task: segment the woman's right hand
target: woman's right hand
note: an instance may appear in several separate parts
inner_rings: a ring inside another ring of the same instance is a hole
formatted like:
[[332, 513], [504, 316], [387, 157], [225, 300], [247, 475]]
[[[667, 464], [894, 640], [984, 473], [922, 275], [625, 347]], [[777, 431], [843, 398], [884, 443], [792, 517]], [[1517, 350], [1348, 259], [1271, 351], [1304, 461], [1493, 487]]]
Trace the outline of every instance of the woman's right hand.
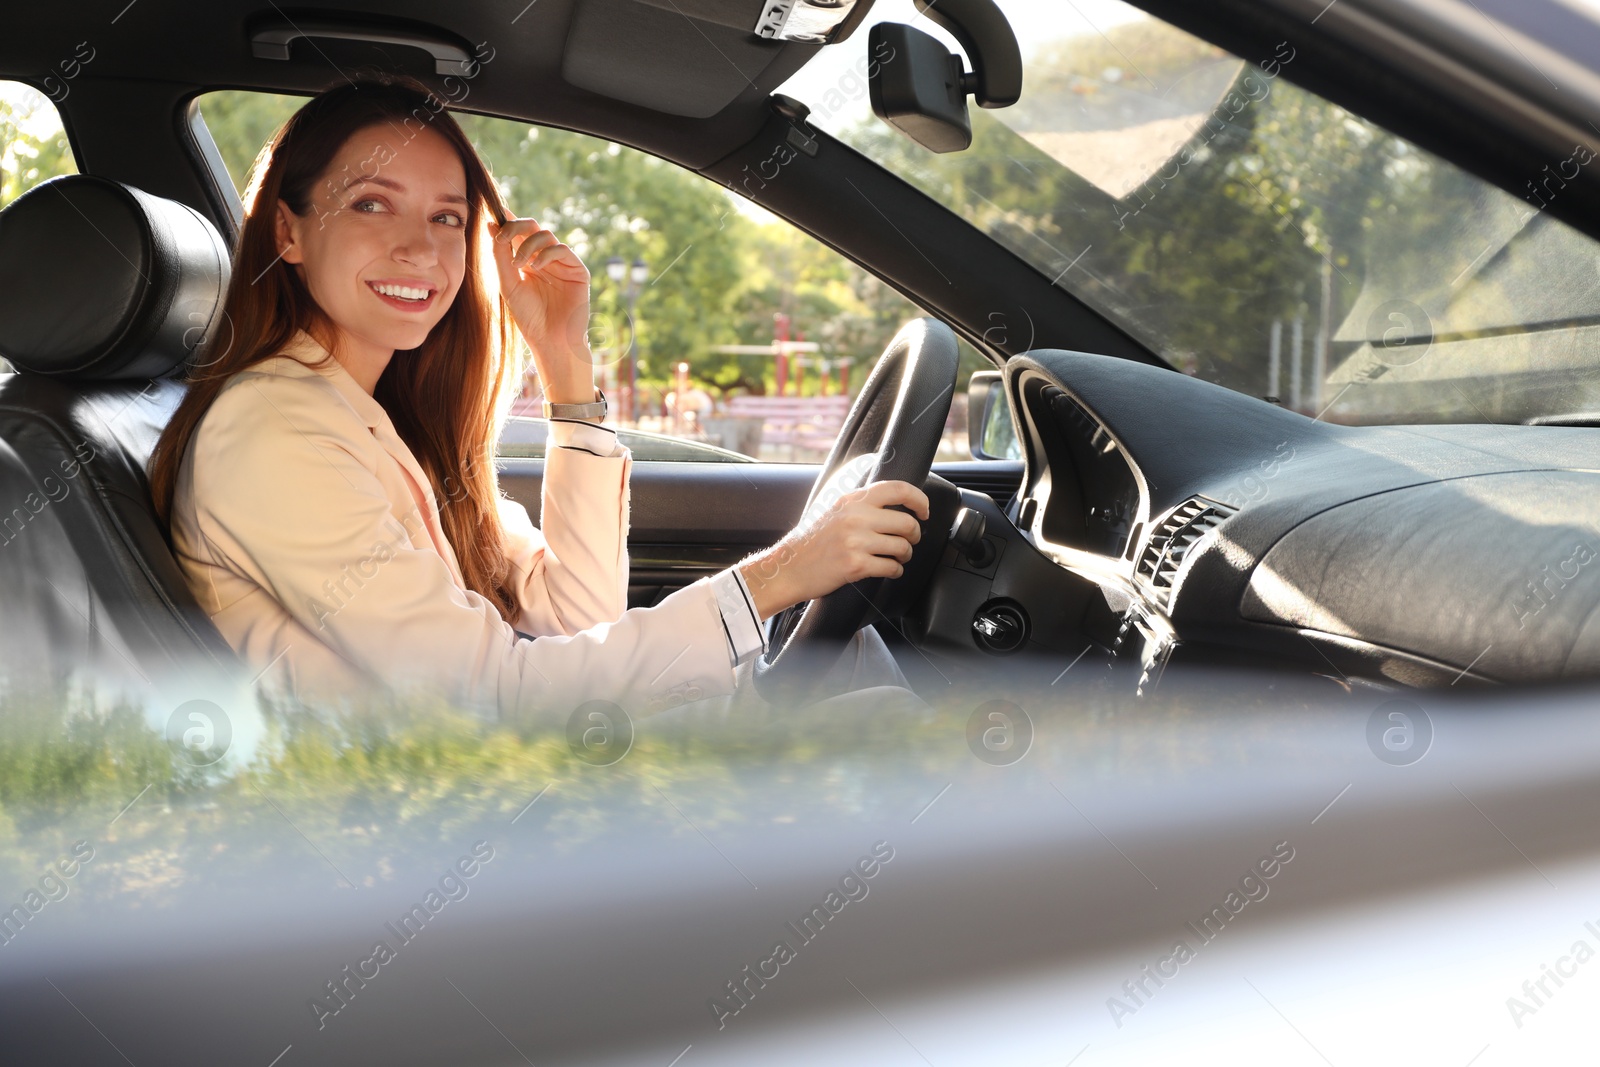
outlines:
[[[849, 583], [873, 577], [898, 578], [920, 539], [919, 519], [928, 520], [929, 500], [922, 490], [904, 481], [884, 481], [844, 494], [809, 524], [794, 530], [777, 544], [739, 565], [762, 621], [795, 604], [822, 597]], [[890, 508], [905, 506], [916, 516]]]

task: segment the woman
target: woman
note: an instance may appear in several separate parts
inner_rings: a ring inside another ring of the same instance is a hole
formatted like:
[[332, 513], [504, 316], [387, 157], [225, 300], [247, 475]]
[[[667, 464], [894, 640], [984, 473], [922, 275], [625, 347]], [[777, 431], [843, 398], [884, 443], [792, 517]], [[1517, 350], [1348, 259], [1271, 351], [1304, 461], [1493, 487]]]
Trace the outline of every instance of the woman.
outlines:
[[[779, 545], [645, 609], [625, 610], [629, 453], [601, 423], [587, 342], [589, 274], [575, 253], [531, 218], [512, 218], [484, 164], [438, 99], [412, 79], [366, 79], [315, 96], [284, 125], [255, 162], [225, 310], [234, 334], [221, 354], [202, 353], [185, 398], [157, 444], [150, 473], [154, 497], [191, 588], [227, 640], [268, 683], [309, 701], [422, 686], [460, 705], [491, 709], [510, 721], [603, 698], [644, 712], [733, 691], [736, 667], [763, 650], [760, 622], [783, 609], [869, 576], [898, 576], [920, 534], [918, 524], [896, 504], [927, 518], [927, 498], [908, 483], [881, 483], [847, 496]], [[497, 488], [493, 454], [510, 384], [521, 377], [509, 336], [513, 323], [530, 347], [552, 416], [540, 528]]]

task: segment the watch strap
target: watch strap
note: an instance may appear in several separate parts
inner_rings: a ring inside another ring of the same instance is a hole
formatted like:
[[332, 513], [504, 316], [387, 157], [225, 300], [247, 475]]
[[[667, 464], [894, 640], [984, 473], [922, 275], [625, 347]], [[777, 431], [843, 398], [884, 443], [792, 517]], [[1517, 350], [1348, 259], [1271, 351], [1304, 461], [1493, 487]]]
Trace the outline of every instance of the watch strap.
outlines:
[[543, 405], [543, 413], [546, 418], [585, 419], [604, 419], [608, 412], [608, 404], [603, 392], [597, 387], [595, 391], [596, 398], [593, 402], [582, 404], [556, 404], [545, 401]]

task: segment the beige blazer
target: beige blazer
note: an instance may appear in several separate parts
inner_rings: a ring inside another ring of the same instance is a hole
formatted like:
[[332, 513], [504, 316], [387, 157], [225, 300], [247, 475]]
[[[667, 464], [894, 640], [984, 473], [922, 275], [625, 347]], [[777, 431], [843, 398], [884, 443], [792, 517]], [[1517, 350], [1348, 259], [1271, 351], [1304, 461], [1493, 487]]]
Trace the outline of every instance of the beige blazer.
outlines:
[[312, 369], [327, 351], [302, 330], [281, 353], [231, 378], [203, 418], [180, 465], [171, 530], [176, 556], [200, 605], [262, 683], [312, 703], [395, 690], [431, 692], [468, 709], [494, 712], [507, 721], [561, 723], [582, 703], [600, 698], [641, 714], [732, 691], [734, 680], [726, 630], [709, 579], [694, 583], [649, 609], [626, 610], [629, 453], [608, 457], [552, 446], [545, 462], [542, 533], [521, 505], [502, 496], [498, 510], [508, 538], [519, 612], [515, 631], [483, 596], [464, 587], [457, 559], [442, 531], [434, 489], [381, 406], [335, 361]]

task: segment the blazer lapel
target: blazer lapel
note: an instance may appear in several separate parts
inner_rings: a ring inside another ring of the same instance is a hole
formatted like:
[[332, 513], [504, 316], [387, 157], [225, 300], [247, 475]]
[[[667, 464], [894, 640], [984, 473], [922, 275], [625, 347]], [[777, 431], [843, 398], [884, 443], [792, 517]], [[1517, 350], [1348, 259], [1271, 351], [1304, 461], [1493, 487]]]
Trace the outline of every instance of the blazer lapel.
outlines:
[[[396, 462], [405, 474], [411, 491], [412, 503], [419, 511], [436, 550], [446, 563], [456, 584], [464, 589], [465, 583], [457, 558], [442, 528], [437, 504], [431, 483], [410, 449], [399, 435], [381, 404], [361, 387], [336, 359], [328, 359], [328, 351], [302, 328], [281, 352], [309, 371], [322, 374], [333, 384], [347, 403], [365, 422], [374, 439]], [[391, 500], [397, 511], [405, 508], [405, 502]], [[326, 364], [312, 367], [305, 364], [326, 360]]]
[[411, 451], [385, 416], [383, 423], [373, 429], [374, 437], [399, 464], [407, 476], [415, 500], [436, 548], [449, 567], [457, 584], [465, 587], [459, 564], [448, 539], [443, 532], [437, 504], [430, 482]]

